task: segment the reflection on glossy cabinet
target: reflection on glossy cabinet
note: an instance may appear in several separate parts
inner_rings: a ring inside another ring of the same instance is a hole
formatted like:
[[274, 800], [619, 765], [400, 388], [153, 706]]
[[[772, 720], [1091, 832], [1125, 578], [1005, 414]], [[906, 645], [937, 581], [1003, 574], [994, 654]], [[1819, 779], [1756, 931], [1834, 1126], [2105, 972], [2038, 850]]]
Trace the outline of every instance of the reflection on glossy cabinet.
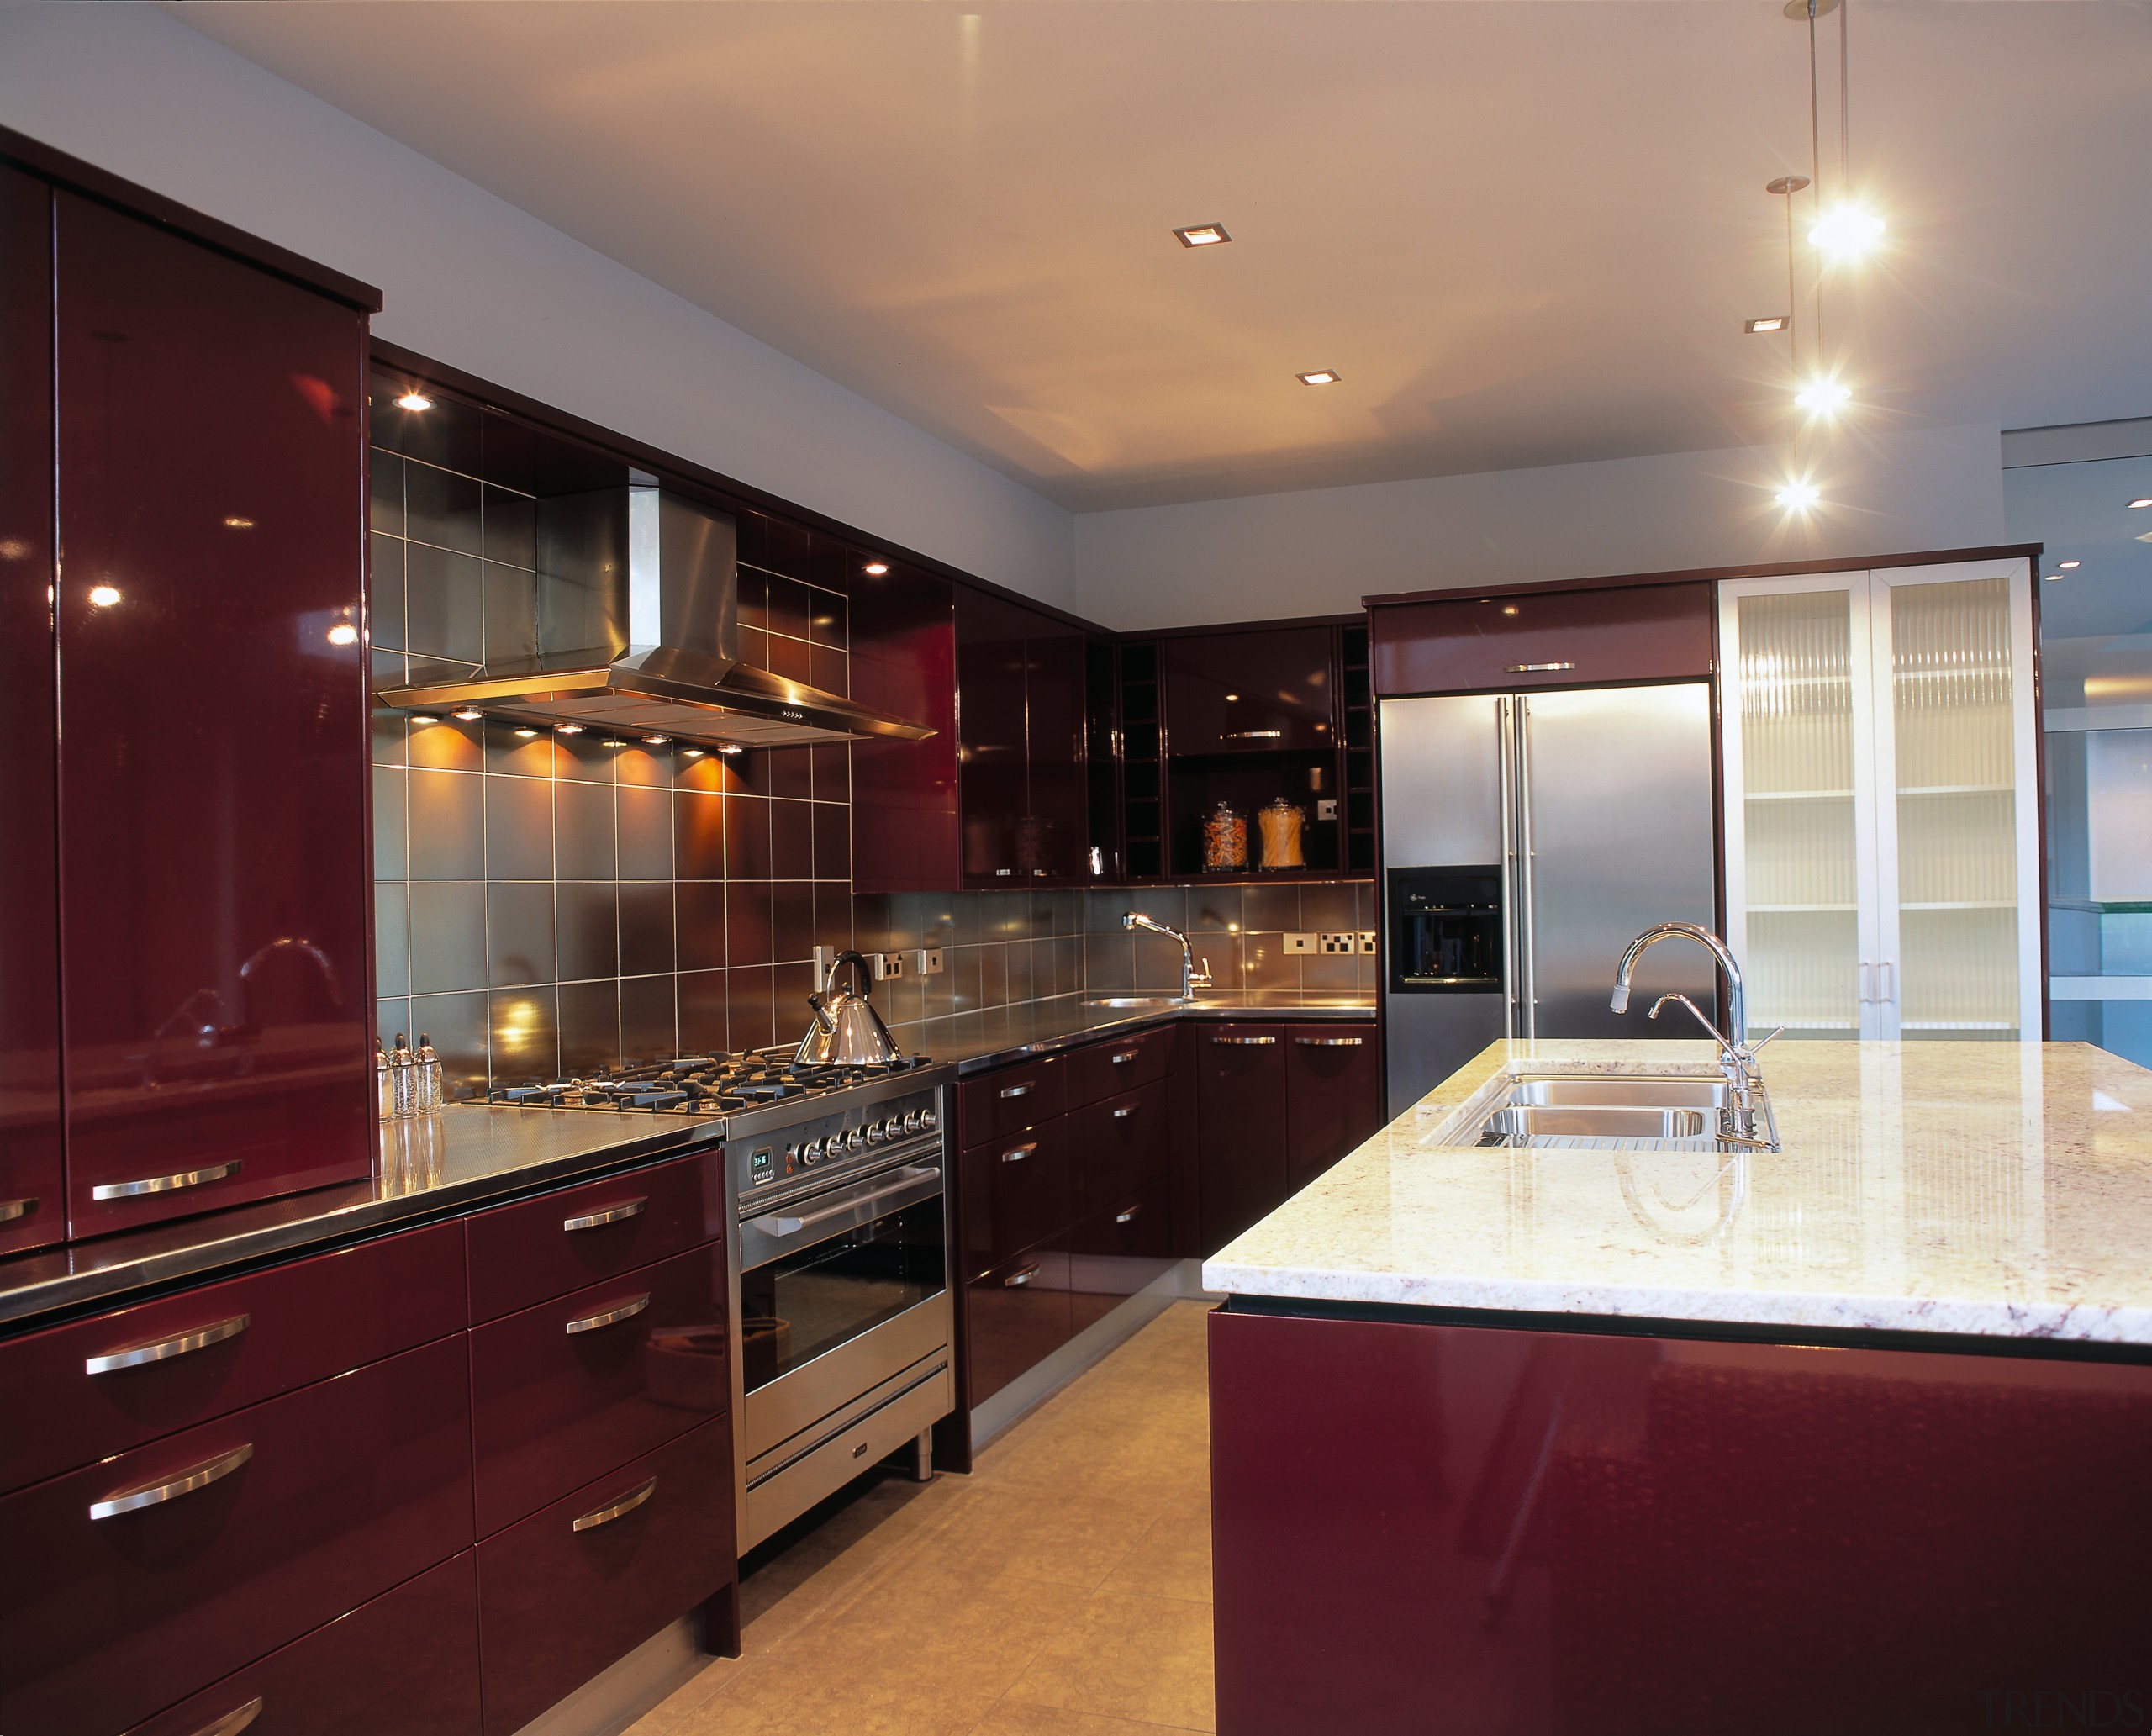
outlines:
[[1290, 1188], [1296, 1192], [1369, 1137], [1381, 1126], [1380, 1056], [1373, 1026], [1330, 1022], [1287, 1026], [1286, 1060]]
[[1086, 820], [1085, 641], [1080, 631], [1044, 615], [970, 589], [959, 589], [956, 600], [957, 671], [959, 699], [962, 875], [965, 884], [989, 889], [1072, 884], [1081, 879], [1088, 836]]
[[[1227, 1311], [1210, 1316], [1210, 1383], [1220, 1736], [1295, 1736], [1311, 1729], [1421, 1732], [1430, 1707], [1471, 1707], [1471, 1728], [1530, 1736], [1723, 1736], [1727, 1731], [1920, 1733], [2007, 1728], [2006, 1693], [2141, 1694], [2152, 1588], [2127, 1539], [2152, 1534], [2152, 1368], [2028, 1358], [1795, 1347]], [[2115, 1698], [2106, 1728], [2128, 1728]]]
[[56, 603], [64, 757], [59, 786], [70, 1225], [82, 1235], [367, 1174], [371, 1162], [364, 801], [368, 756], [361, 607], [365, 317], [358, 311], [146, 222], [64, 191], [56, 195], [58, 522], [67, 562]]
[[1290, 1190], [1285, 1054], [1287, 1026], [1272, 1022], [1206, 1024], [1195, 1032], [1202, 1253], [1212, 1253], [1283, 1202]]
[[60, 1241], [66, 1232], [61, 1138], [59, 968], [54, 929], [55, 764], [54, 652], [49, 590], [54, 581], [53, 554], [50, 189], [44, 182], [0, 165], [0, 1095], [8, 1106], [0, 1121], [0, 1254]]
[[1337, 701], [1332, 675], [1332, 632], [1326, 626], [1183, 635], [1163, 641], [1166, 714], [1170, 754], [1179, 756], [1332, 748]]

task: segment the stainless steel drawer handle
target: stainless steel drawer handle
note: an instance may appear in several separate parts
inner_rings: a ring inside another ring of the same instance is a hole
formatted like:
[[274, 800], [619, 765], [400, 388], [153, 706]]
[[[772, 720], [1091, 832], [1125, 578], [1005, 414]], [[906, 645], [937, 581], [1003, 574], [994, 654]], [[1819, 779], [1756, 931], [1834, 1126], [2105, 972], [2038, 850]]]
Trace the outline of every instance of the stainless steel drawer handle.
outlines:
[[1109, 1058], [1111, 1064], [1117, 1065], [1125, 1064], [1134, 1061], [1138, 1058], [1138, 1052], [1131, 1050], [1116, 1053], [1110, 1055]]
[[572, 1523], [572, 1532], [578, 1533], [605, 1526], [620, 1519], [646, 1502], [654, 1493], [658, 1480], [654, 1475], [637, 1486], [610, 1502], [577, 1518]]
[[35, 1195], [13, 1200], [0, 1200], [0, 1222], [12, 1222], [24, 1216], [38, 1204]]
[[1000, 1097], [1005, 1100], [1018, 1098], [1029, 1094], [1033, 1087], [1027, 1083], [1004, 1088], [999, 1093]]
[[1532, 662], [1506, 666], [1505, 673], [1553, 673], [1573, 670], [1576, 666], [1573, 661]]
[[1295, 1040], [1300, 1046], [1328, 1047], [1356, 1047], [1363, 1046], [1364, 1039], [1359, 1037], [1301, 1037]]
[[184, 1355], [245, 1333], [251, 1325], [251, 1314], [241, 1314], [164, 1339], [145, 1343], [90, 1357], [85, 1360], [85, 1374], [93, 1375], [136, 1367]]
[[1124, 1105], [1112, 1111], [1112, 1119], [1125, 1119], [1136, 1115], [1140, 1105]]
[[263, 1696], [258, 1696], [196, 1732], [193, 1736], [236, 1736], [255, 1723], [263, 1708]]
[[119, 1491], [89, 1506], [89, 1519], [99, 1521], [161, 1504], [209, 1486], [250, 1461], [255, 1451], [250, 1442], [212, 1458], [167, 1480], [157, 1484]]
[[1284, 731], [1279, 729], [1250, 729], [1221, 732], [1220, 740], [1281, 740]]
[[563, 1232], [572, 1232], [599, 1227], [633, 1217], [643, 1212], [647, 1206], [646, 1197], [638, 1197], [587, 1214], [567, 1217], [562, 1222]]
[[571, 1336], [597, 1331], [639, 1314], [649, 1307], [651, 1299], [650, 1292], [644, 1294], [627, 1302], [590, 1316], [566, 1322], [565, 1333]]
[[198, 1169], [119, 1183], [93, 1185], [91, 1197], [97, 1201], [120, 1200], [182, 1190], [230, 1177], [240, 1172], [242, 1162], [237, 1159]]
[[1009, 1150], [1000, 1154], [1000, 1161], [1005, 1163], [1021, 1162], [1036, 1151], [1036, 1142], [1032, 1142]]
[[1114, 1221], [1117, 1225], [1125, 1225], [1133, 1222], [1139, 1216], [1142, 1208], [1138, 1204], [1131, 1207], [1116, 1215]]
[[1265, 1047], [1276, 1046], [1279, 1038], [1270, 1036], [1214, 1036], [1210, 1040], [1215, 1044], [1223, 1046]]
[[1036, 1263], [1002, 1280], [1004, 1288], [1026, 1287], [1037, 1276], [1041, 1269], [1040, 1264]]

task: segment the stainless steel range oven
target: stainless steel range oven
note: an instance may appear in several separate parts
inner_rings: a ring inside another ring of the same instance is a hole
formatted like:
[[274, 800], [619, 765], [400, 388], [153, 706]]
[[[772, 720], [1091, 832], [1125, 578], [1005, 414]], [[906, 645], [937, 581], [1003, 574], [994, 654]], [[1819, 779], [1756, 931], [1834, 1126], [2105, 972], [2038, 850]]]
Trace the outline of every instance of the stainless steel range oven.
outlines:
[[884, 1456], [916, 1439], [923, 1467], [927, 1430], [954, 1408], [943, 1074], [914, 1071], [728, 1119], [725, 1156], [733, 1200], [731, 1243], [739, 1548], [747, 1550]]

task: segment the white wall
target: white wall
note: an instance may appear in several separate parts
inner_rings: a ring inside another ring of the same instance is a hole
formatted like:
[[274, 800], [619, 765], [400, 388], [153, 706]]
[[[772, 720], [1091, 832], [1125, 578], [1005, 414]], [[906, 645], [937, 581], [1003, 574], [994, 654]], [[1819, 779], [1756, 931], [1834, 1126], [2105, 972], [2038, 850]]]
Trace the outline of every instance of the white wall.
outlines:
[[1076, 610], [1121, 629], [1353, 611], [1367, 594], [1792, 560], [1995, 545], [2004, 541], [1999, 430], [1975, 426], [1841, 440], [1813, 458], [1825, 504], [1793, 523], [1771, 499], [1789, 462], [1785, 451], [1730, 450], [1306, 491], [1081, 515], [1076, 522]]
[[385, 338], [1039, 599], [1067, 604], [1070, 593], [1071, 518], [1059, 507], [145, 4], [0, 7], [0, 123], [383, 289], [386, 304], [373, 329]]

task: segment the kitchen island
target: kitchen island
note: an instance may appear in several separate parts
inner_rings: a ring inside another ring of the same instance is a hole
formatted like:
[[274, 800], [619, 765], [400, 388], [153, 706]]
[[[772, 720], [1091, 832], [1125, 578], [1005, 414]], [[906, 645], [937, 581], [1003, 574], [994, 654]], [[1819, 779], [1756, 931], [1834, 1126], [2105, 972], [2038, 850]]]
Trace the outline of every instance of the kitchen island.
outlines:
[[2144, 1727], [2152, 1712], [2152, 1584], [2143, 1566], [2152, 1505], [2152, 1074], [2083, 1045], [1781, 1043], [1764, 1057], [1781, 1151], [1478, 1145], [1519, 1075], [1668, 1069], [1710, 1079], [1709, 1044], [1494, 1044], [1427, 1098], [1205, 1264], [1205, 1287], [1230, 1295], [1210, 1327], [1219, 1730], [1226, 1736], [1321, 1728], [1516, 1733], [1908, 1732]]

